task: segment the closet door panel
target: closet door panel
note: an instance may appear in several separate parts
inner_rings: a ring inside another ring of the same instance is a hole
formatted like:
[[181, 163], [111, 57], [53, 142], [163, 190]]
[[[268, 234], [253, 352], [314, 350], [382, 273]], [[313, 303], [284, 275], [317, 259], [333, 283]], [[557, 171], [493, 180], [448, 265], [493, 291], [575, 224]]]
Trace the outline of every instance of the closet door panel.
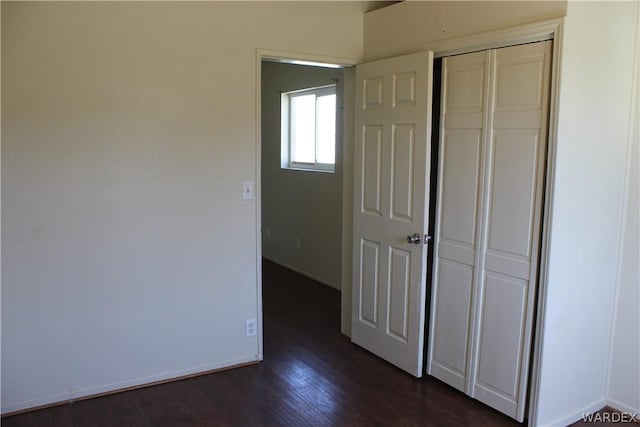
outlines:
[[475, 227], [479, 172], [480, 146], [481, 136], [478, 130], [470, 132], [449, 131], [444, 145], [442, 210], [443, 217], [440, 242], [453, 241], [463, 245], [473, 246], [475, 242]]
[[529, 259], [532, 233], [533, 212], [536, 184], [536, 169], [538, 157], [538, 131], [534, 130], [527, 136], [527, 132], [499, 131], [495, 133], [492, 143], [492, 173], [491, 180], [493, 187], [490, 195], [491, 201], [489, 209], [489, 229], [487, 247], [488, 251], [514, 255]]
[[[487, 345], [481, 349], [479, 356], [479, 364], [477, 384], [486, 388], [494, 389], [508, 397], [515, 396], [517, 390], [519, 362], [518, 353], [522, 337], [523, 322], [522, 309], [525, 301], [527, 282], [509, 276], [492, 273], [488, 273], [485, 277], [483, 319], [485, 326], [483, 340]], [[508, 310], [511, 318], [518, 321], [505, 323], [501, 312]]]
[[428, 373], [462, 391], [468, 391], [470, 361], [469, 357], [472, 333], [474, 326], [474, 285], [478, 272], [476, 267], [479, 231], [477, 225], [477, 218], [481, 200], [481, 186], [484, 139], [483, 124], [485, 118], [488, 53], [482, 52], [448, 58], [443, 61], [443, 98], [441, 124], [442, 128], [440, 144], [439, 185], [437, 212], [438, 221], [435, 236], [435, 258], [431, 316], [430, 341], [428, 357]]
[[472, 396], [520, 421], [524, 418], [534, 305], [539, 246], [547, 115], [550, 41], [532, 44], [499, 49], [493, 52], [492, 60], [490, 136], [487, 147], [488, 160], [485, 175], [486, 195], [483, 202], [485, 217], [481, 241], [482, 261], [480, 266], [482, 279], [477, 285], [482, 296], [478, 301], [479, 306], [474, 351], [475, 363]]
[[440, 288], [438, 299], [438, 308], [434, 326], [435, 332], [433, 345], [434, 349], [432, 365], [432, 374], [460, 391], [465, 391], [467, 368], [468, 341], [469, 333], [471, 305], [471, 293], [473, 278], [473, 266], [441, 259], [438, 266], [441, 283], [446, 284]]

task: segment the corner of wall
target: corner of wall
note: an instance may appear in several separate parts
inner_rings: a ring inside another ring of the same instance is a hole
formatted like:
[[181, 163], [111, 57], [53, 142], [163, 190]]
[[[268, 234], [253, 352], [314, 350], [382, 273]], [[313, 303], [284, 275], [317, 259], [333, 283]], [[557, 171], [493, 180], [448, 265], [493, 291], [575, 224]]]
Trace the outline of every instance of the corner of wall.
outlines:
[[[632, 90], [630, 91], [627, 157], [624, 186], [624, 199], [621, 213], [616, 284], [615, 308], [612, 314], [612, 323], [607, 376], [607, 387], [608, 405], [623, 412], [636, 413], [640, 412], [640, 335], [637, 326], [640, 322], [637, 308], [640, 304], [640, 294], [638, 294], [637, 285], [640, 281], [640, 268], [634, 260], [638, 259], [639, 254], [640, 228], [639, 220], [640, 203], [638, 199], [640, 188], [640, 150], [639, 146], [640, 133], [640, 1], [636, 0], [636, 15], [632, 73]], [[635, 359], [635, 366], [628, 367], [632, 372], [619, 373], [620, 366], [630, 362], [632, 365]], [[635, 331], [636, 336], [627, 336]]]

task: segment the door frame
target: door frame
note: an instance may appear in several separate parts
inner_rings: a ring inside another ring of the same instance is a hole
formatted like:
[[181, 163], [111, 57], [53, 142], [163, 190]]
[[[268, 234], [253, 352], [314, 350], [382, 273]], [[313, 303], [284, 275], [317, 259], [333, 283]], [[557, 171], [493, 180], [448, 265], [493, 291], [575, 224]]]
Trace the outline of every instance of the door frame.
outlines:
[[[537, 304], [535, 317], [528, 404], [528, 425], [537, 425], [537, 406], [540, 390], [540, 370], [547, 300], [549, 253], [548, 247], [553, 219], [553, 210], [558, 126], [559, 96], [564, 26], [565, 18], [556, 18], [517, 26], [419, 45], [385, 54], [353, 59], [262, 49], [256, 49], [256, 150], [255, 154], [256, 172], [255, 200], [256, 204], [256, 271], [258, 327], [258, 359], [263, 360], [262, 284], [261, 207], [261, 66], [262, 59], [273, 59], [288, 62], [302, 61], [316, 63], [333, 64], [347, 68], [365, 62], [425, 50], [433, 50], [435, 58], [526, 43], [548, 40], [553, 40], [552, 52], [547, 149], [544, 198], [542, 218]], [[341, 332], [350, 337], [351, 323], [351, 269], [350, 244], [345, 244], [345, 235], [350, 236], [351, 213], [348, 207], [352, 205], [352, 188], [348, 188], [347, 183], [353, 187], [353, 146], [348, 142], [353, 140], [353, 100], [348, 98], [351, 88], [347, 89], [349, 78], [345, 72], [345, 103], [344, 117], [343, 142], [343, 230], [341, 326]], [[345, 263], [345, 254], [349, 255]]]
[[[342, 261], [341, 290], [345, 288], [345, 254], [349, 254], [347, 263], [351, 263], [350, 251], [344, 251], [345, 234], [351, 237], [351, 231], [348, 224], [352, 223], [352, 218], [346, 218], [346, 214], [351, 215], [350, 205], [345, 207], [345, 197], [350, 197], [354, 189], [345, 192], [347, 182], [352, 187], [352, 180], [346, 178], [353, 175], [352, 158], [353, 146], [347, 143], [353, 136], [353, 78], [347, 70], [362, 62], [360, 58], [356, 59], [326, 56], [258, 48], [255, 57], [255, 74], [256, 78], [255, 111], [255, 185], [254, 194], [256, 226], [256, 288], [257, 302], [256, 307], [257, 321], [258, 352], [257, 357], [260, 362], [264, 359], [263, 335], [262, 282], [262, 218], [261, 214], [262, 202], [261, 194], [262, 146], [262, 64], [263, 60], [301, 65], [320, 65], [344, 69], [343, 96], [343, 146], [342, 151], [343, 173], [342, 242], [343, 246]], [[341, 330], [344, 334], [347, 320], [345, 316], [345, 293], [342, 291]], [[350, 323], [351, 304], [349, 291], [348, 312]]]

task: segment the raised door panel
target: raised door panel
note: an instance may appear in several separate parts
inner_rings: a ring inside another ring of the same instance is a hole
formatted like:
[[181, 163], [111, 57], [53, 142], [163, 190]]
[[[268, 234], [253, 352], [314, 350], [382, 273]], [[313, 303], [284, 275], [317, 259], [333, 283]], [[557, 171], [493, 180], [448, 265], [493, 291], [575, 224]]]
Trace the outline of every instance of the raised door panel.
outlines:
[[[524, 318], [526, 298], [527, 281], [500, 274], [488, 272], [485, 278], [483, 305], [478, 354], [478, 365], [476, 381], [476, 397], [492, 401], [494, 405], [498, 404], [501, 411], [510, 413], [517, 403], [521, 356], [524, 336]], [[502, 399], [492, 399], [493, 395], [499, 395]]]
[[395, 247], [389, 247], [389, 275], [386, 282], [387, 284], [386, 291], [388, 295], [387, 300], [387, 334], [407, 344], [408, 338], [409, 303], [410, 291], [411, 261], [412, 253], [404, 249]]
[[536, 177], [538, 157], [538, 130], [513, 133], [502, 131], [495, 131], [492, 146], [491, 202], [489, 212], [489, 229], [487, 249], [493, 252], [500, 252], [530, 259], [530, 255], [536, 184]]
[[446, 99], [448, 112], [457, 112], [467, 110], [470, 112], [482, 112], [484, 104], [484, 85], [485, 63], [485, 53], [481, 52], [457, 57], [447, 58], [447, 76]]
[[372, 76], [364, 79], [363, 82], [363, 87], [362, 106], [363, 110], [383, 109], [384, 80], [384, 77], [380, 76]]
[[360, 178], [362, 191], [361, 204], [360, 211], [364, 213], [377, 216], [381, 216], [381, 203], [382, 157], [382, 141], [383, 127], [380, 125], [364, 125], [362, 133], [363, 135], [361, 157], [361, 174]]
[[393, 107], [407, 106], [412, 107], [416, 107], [416, 72], [406, 72], [406, 73], [393, 74], [393, 82], [394, 86], [393, 97]]
[[360, 282], [358, 283], [359, 291], [359, 298], [358, 315], [360, 321], [373, 327], [377, 327], [378, 321], [378, 296], [379, 280], [380, 258], [380, 244], [363, 239], [362, 238], [360, 248]]
[[391, 151], [391, 193], [390, 197], [391, 201], [390, 218], [411, 223], [413, 211], [413, 178], [415, 155], [414, 157], [415, 129], [412, 124], [401, 124], [399, 125], [394, 125], [392, 130]]
[[494, 55], [496, 68], [495, 75], [495, 112], [506, 111], [547, 110], [549, 84], [546, 78], [548, 62], [546, 58], [546, 49], [550, 42], [541, 42], [525, 45], [515, 46], [496, 50]]
[[431, 344], [432, 352], [430, 367], [430, 373], [461, 391], [465, 391], [467, 368], [472, 286], [473, 280], [473, 267], [455, 262], [444, 260], [440, 260], [438, 264], [440, 286], [438, 290], [438, 301], [434, 308], [432, 328], [434, 332]]
[[460, 132], [448, 131], [445, 137], [443, 155], [442, 197], [441, 212], [442, 218], [440, 244], [447, 242], [454, 242], [471, 247], [475, 245], [477, 204], [481, 138], [481, 130]]
[[483, 52], [458, 56], [444, 59], [445, 63], [444, 110], [443, 122], [445, 130], [460, 129], [482, 129], [483, 121], [486, 97], [485, 90], [487, 73], [486, 66], [487, 54]]

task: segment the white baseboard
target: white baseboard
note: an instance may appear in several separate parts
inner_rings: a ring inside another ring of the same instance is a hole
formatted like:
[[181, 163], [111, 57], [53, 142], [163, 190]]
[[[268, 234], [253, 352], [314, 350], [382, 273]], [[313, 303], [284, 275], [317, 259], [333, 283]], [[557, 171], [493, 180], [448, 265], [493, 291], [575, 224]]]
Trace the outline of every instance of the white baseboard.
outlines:
[[632, 414], [640, 414], [640, 408], [633, 408], [633, 407], [626, 404], [613, 399], [609, 399], [607, 402], [607, 406], [611, 407], [612, 408], [621, 412], [624, 412]]
[[167, 381], [176, 380], [200, 374], [204, 374], [213, 371], [229, 368], [240, 365], [245, 365], [254, 362], [259, 362], [259, 358], [255, 357], [250, 358], [228, 361], [181, 370], [150, 376], [104, 385], [76, 390], [69, 392], [56, 394], [40, 398], [19, 402], [12, 403], [2, 406], [0, 413], [6, 415], [16, 412], [71, 402], [75, 400], [96, 397], [105, 394], [141, 387], [157, 384]]
[[302, 275], [312, 279], [322, 284], [326, 285], [339, 291], [341, 290], [341, 286], [332, 282], [332, 281], [326, 279], [304, 271], [285, 262], [280, 261], [263, 254], [262, 257], [267, 260], [273, 263], [277, 264], [295, 272]]
[[547, 424], [542, 425], [545, 427], [564, 427], [574, 423], [582, 420], [584, 415], [588, 413], [592, 413], [598, 411], [608, 405], [606, 399], [602, 399], [587, 406], [581, 409], [570, 414], [557, 419]]

